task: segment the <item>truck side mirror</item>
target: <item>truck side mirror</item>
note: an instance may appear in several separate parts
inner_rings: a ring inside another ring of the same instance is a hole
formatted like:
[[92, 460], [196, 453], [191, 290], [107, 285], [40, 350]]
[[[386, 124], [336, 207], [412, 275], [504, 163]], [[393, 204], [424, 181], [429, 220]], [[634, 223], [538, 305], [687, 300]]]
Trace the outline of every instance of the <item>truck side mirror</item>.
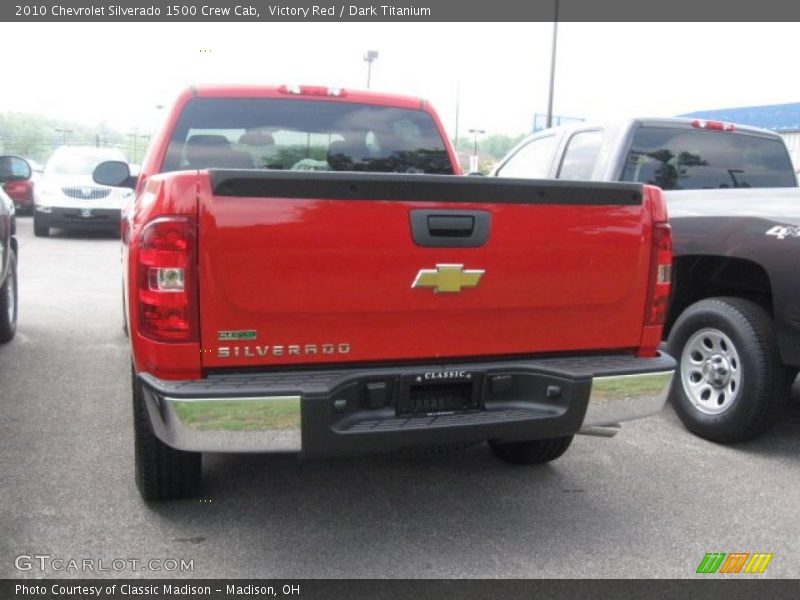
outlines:
[[104, 161], [97, 165], [93, 172], [93, 179], [97, 184], [118, 187], [122, 187], [135, 188], [137, 178], [131, 175], [130, 169], [128, 163], [121, 161]]
[[32, 175], [32, 171], [28, 162], [24, 159], [17, 156], [5, 155], [0, 157], [0, 183], [4, 183], [14, 181], [22, 181], [30, 179]]

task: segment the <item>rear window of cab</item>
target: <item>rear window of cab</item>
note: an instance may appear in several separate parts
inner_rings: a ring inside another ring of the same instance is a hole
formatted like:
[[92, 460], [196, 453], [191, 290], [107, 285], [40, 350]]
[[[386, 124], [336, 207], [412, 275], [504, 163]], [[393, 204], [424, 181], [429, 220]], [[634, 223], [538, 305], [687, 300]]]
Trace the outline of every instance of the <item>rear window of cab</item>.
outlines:
[[734, 132], [680, 128], [641, 126], [636, 132], [620, 180], [646, 183], [658, 186], [666, 190], [681, 190], [727, 188], [773, 187], [796, 187], [797, 183], [789, 154], [781, 140], [738, 131]]
[[161, 171], [217, 168], [336, 171], [360, 171], [397, 173], [453, 174], [453, 169], [445, 145], [431, 116], [425, 111], [382, 106], [319, 100], [289, 99], [195, 98], [186, 105], [175, 127]]

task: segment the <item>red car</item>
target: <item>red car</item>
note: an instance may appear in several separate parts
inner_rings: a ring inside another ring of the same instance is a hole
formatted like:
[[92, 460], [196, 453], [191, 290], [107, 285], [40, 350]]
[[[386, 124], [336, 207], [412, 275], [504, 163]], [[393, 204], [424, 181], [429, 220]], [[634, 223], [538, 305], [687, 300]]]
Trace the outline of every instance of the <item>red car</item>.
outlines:
[[[0, 169], [5, 169], [5, 171], [0, 173], [0, 177], [3, 181], [2, 186], [6, 194], [11, 198], [14, 203], [17, 213], [23, 213], [32, 214], [34, 201], [33, 192], [32, 170], [25, 161], [19, 160], [12, 161], [4, 161], [0, 163]], [[24, 165], [25, 169], [21, 170]]]

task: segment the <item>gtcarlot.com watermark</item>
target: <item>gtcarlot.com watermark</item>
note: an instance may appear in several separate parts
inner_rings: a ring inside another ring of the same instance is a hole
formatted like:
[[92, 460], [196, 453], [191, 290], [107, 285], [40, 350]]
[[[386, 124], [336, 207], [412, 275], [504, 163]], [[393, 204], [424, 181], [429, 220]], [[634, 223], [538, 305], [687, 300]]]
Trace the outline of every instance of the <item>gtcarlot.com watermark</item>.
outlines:
[[194, 559], [162, 558], [115, 558], [111, 559], [97, 558], [70, 558], [54, 556], [47, 554], [20, 554], [14, 558], [15, 569], [25, 572], [47, 572], [82, 573], [105, 572], [178, 572], [185, 573], [194, 571]]

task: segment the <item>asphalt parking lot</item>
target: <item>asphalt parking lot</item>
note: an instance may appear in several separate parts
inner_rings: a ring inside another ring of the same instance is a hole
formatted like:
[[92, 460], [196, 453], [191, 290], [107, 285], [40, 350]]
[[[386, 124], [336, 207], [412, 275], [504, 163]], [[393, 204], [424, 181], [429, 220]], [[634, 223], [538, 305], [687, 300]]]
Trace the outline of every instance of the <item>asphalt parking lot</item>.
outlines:
[[[55, 233], [50, 239], [33, 238], [30, 217], [18, 218], [20, 246], [20, 313], [17, 339], [0, 349], [0, 577], [78, 576], [298, 577], [691, 577], [706, 552], [771, 552], [775, 555], [763, 576], [796, 577], [800, 571], [800, 520], [796, 517], [800, 486], [800, 384], [795, 383], [791, 406], [780, 424], [761, 439], [735, 447], [717, 446], [686, 433], [670, 408], [656, 417], [628, 424], [615, 439], [578, 437], [566, 456], [546, 467], [516, 468], [497, 461], [485, 446], [432, 459], [392, 457], [299, 461], [290, 456], [209, 455], [204, 462], [206, 487], [201, 499], [148, 506], [141, 501], [134, 486], [127, 341], [121, 330], [119, 244], [114, 236]], [[17, 568], [19, 555], [95, 561], [169, 559], [192, 561], [192, 569], [182, 572], [133, 569], [85, 572]]]

